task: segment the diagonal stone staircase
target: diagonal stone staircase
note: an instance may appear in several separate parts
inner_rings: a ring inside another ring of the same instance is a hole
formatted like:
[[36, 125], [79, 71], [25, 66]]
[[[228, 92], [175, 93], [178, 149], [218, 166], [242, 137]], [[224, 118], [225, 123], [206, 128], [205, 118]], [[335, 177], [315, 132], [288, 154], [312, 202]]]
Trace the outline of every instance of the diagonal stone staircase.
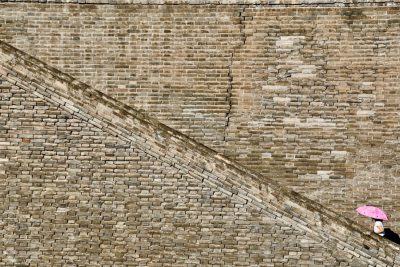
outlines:
[[330, 210], [227, 158], [150, 117], [133, 109], [1, 41], [0, 46], [1, 111], [0, 120], [0, 175], [3, 186], [0, 190], [3, 211], [0, 217], [2, 234], [0, 266], [396, 266], [400, 265], [399, 247], [377, 237], [367, 234], [365, 229]]

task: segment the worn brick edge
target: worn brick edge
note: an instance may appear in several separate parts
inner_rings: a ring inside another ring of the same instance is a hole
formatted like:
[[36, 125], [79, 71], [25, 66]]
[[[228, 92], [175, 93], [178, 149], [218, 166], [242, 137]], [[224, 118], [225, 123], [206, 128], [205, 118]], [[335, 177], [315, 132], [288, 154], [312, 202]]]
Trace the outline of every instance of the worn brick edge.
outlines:
[[334, 0], [0, 0], [0, 3], [31, 3], [54, 4], [88, 4], [111, 5], [166, 5], [258, 5], [275, 7], [303, 6], [308, 7], [312, 6], [317, 7], [347, 7], [370, 6], [391, 6], [396, 7], [400, 6], [400, 0], [344, 0], [340, 1]]
[[307, 232], [309, 236], [324, 243], [327, 247], [338, 248], [356, 257], [361, 257], [374, 266], [395, 266], [400, 264], [400, 248], [385, 240], [363, 232], [365, 229], [323, 206], [281, 186], [272, 180], [246, 168], [203, 145], [148, 116], [106, 95], [13, 47], [0, 41], [0, 78], [28, 91], [52, 103], [85, 121], [120, 139], [130, 143], [140, 144], [141, 148], [148, 154], [163, 160], [197, 177], [203, 182], [210, 184], [236, 200], [250, 205], [259, 211], [291, 225], [293, 227]]

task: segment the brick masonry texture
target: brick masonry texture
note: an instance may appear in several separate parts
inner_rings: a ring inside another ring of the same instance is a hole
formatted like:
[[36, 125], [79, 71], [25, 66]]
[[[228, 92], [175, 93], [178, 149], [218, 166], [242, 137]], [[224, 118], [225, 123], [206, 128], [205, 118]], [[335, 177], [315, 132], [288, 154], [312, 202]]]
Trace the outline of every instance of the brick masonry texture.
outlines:
[[240, 50], [236, 50], [232, 70], [233, 82], [232, 109], [225, 154], [238, 159], [245, 165], [282, 181], [293, 189], [319, 201], [324, 205], [342, 210], [349, 218], [358, 219], [353, 208], [364, 203], [379, 204], [392, 214], [393, 224], [398, 227], [400, 222], [398, 160], [399, 118], [396, 114], [399, 109], [398, 92], [399, 52], [398, 48], [399, 8], [309, 9], [267, 9], [249, 8], [243, 12], [246, 41]]
[[[399, 103], [399, 7], [325, 8], [321, 7], [287, 8], [255, 5], [91, 5], [4, 3], [0, 10], [0, 38], [87, 83], [107, 94], [136, 108], [144, 110], [164, 123], [231, 158], [327, 206], [336, 209], [353, 220], [364, 221], [353, 212], [356, 206], [369, 202], [382, 207], [393, 216], [389, 226], [400, 229], [399, 173], [398, 162], [399, 119], [398, 115]], [[397, 3], [384, 1], [387, 5]]]
[[2, 185], [0, 192], [2, 209], [0, 231], [2, 236], [0, 266], [317, 266], [394, 266], [399, 263], [399, 248], [377, 237], [363, 234], [362, 229], [316, 203], [292, 192], [224, 157], [151, 118], [50, 67], [4, 43], [0, 43], [1, 110], [0, 114], [1, 176]]
[[125, 5], [129, 4], [144, 5], [202, 5], [206, 4], [221, 5], [259, 5], [275, 7], [278, 6], [317, 6], [315, 7], [324, 6], [336, 6], [340, 7], [357, 6], [398, 6], [400, 2], [399, 0], [325, 0], [3, 0], [0, 2], [21, 3], [38, 3], [45, 4], [43, 3], [52, 4], [62, 3], [73, 4], [83, 4], [116, 5]]

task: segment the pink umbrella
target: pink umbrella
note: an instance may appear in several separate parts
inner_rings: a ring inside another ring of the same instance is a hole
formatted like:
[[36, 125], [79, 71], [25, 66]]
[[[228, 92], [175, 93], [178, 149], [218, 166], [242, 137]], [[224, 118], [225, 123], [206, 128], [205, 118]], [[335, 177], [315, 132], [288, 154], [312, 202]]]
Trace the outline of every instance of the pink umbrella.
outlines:
[[365, 216], [368, 217], [381, 220], [388, 220], [388, 218], [385, 212], [379, 208], [372, 206], [365, 205], [356, 209], [356, 211], [360, 214]]

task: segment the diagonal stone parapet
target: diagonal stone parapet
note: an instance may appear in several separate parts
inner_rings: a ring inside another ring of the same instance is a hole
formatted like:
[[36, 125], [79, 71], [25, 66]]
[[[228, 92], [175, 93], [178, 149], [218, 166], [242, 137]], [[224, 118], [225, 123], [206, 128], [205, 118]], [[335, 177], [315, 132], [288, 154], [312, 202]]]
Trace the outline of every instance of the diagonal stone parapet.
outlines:
[[[273, 222], [280, 226], [273, 234], [280, 233], [296, 239], [299, 243], [315, 244], [333, 253], [343, 253], [349, 267], [354, 262], [365, 265], [382, 266], [396, 266], [399, 262], [399, 247], [377, 237], [365, 233], [363, 228], [321, 205], [283, 187], [268, 177], [263, 177], [256, 172], [252, 171], [152, 118], [88, 86], [3, 42], [0, 42], [0, 78], [20, 90], [32, 94], [61, 111], [86, 125], [81, 131], [97, 131], [118, 140], [120, 147], [133, 147], [153, 159], [152, 163], [143, 164], [141, 171], [148, 171], [145, 166], [152, 167], [163, 164], [177, 170], [187, 176], [191, 177], [191, 184], [184, 188], [176, 188], [177, 199], [163, 198], [165, 202], [160, 204], [165, 210], [155, 210], [156, 205], [148, 206], [158, 220], [162, 220], [163, 211], [172, 211], [178, 217], [191, 212], [206, 220], [215, 219], [213, 224], [224, 224], [223, 217], [218, 219], [217, 212], [224, 213], [229, 223], [252, 230], [257, 228], [250, 222], [238, 215], [239, 211], [231, 212], [228, 205], [205, 215], [180, 199], [188, 197], [178, 192], [194, 191], [199, 187], [208, 188], [209, 199], [199, 198], [192, 192], [190, 196], [201, 203], [206, 201], [220, 203], [224, 201], [235, 204], [241, 212], [245, 211], [255, 217], [262, 216], [262, 222]], [[161, 186], [163, 179], [150, 177], [140, 177], [148, 183], [160, 184], [150, 188], [146, 188], [130, 196], [140, 203], [155, 198], [157, 191], [153, 189]], [[130, 227], [123, 222], [114, 222], [110, 216], [103, 216], [101, 220], [92, 219], [106, 228], [114, 224], [116, 229], [123, 231]], [[142, 213], [142, 234], [151, 236], [151, 232], [146, 232], [146, 222], [153, 222], [148, 214]], [[251, 241], [251, 237], [237, 235], [236, 242], [249, 249], [246, 242]], [[179, 226], [175, 233], [179, 237], [185, 227], [191, 227], [190, 223], [178, 220]], [[56, 209], [57, 216], [67, 216], [70, 211], [68, 207], [61, 206]], [[196, 221], [191, 223], [207, 232], [209, 228]], [[108, 188], [118, 183], [118, 178], [106, 182]], [[107, 157], [112, 157], [115, 152], [112, 146], [105, 146], [109, 148]], [[137, 161], [145, 156], [129, 157], [126, 161]], [[0, 158], [0, 164], [10, 164], [8, 158]], [[335, 151], [335, 157], [345, 157], [342, 151]], [[103, 196], [105, 202], [114, 200], [113, 196]], [[259, 232], [265, 244], [269, 236]], [[72, 219], [67, 222], [76, 227], [80, 226]], [[79, 169], [75, 167], [70, 175], [77, 175]], [[185, 247], [185, 243], [176, 240], [176, 245]], [[229, 257], [220, 256], [222, 261], [229, 262]], [[9, 144], [5, 140], [0, 145], [7, 148]], [[71, 201], [79, 198], [79, 194], [71, 196]], [[298, 120], [288, 120], [285, 122], [297, 124]], [[164, 184], [175, 188], [173, 181]], [[124, 182], [128, 184], [134, 182], [133, 178]], [[191, 262], [199, 264], [194, 256]], [[82, 222], [82, 226], [89, 227], [87, 222]], [[325, 123], [323, 120], [309, 123]], [[114, 160], [115, 165], [124, 163]], [[68, 183], [59, 179], [57, 183]], [[330, 173], [318, 173], [323, 176]], [[222, 244], [213, 244], [219, 248]], [[284, 241], [276, 239], [278, 243]], [[165, 228], [172, 227], [166, 224]]]

